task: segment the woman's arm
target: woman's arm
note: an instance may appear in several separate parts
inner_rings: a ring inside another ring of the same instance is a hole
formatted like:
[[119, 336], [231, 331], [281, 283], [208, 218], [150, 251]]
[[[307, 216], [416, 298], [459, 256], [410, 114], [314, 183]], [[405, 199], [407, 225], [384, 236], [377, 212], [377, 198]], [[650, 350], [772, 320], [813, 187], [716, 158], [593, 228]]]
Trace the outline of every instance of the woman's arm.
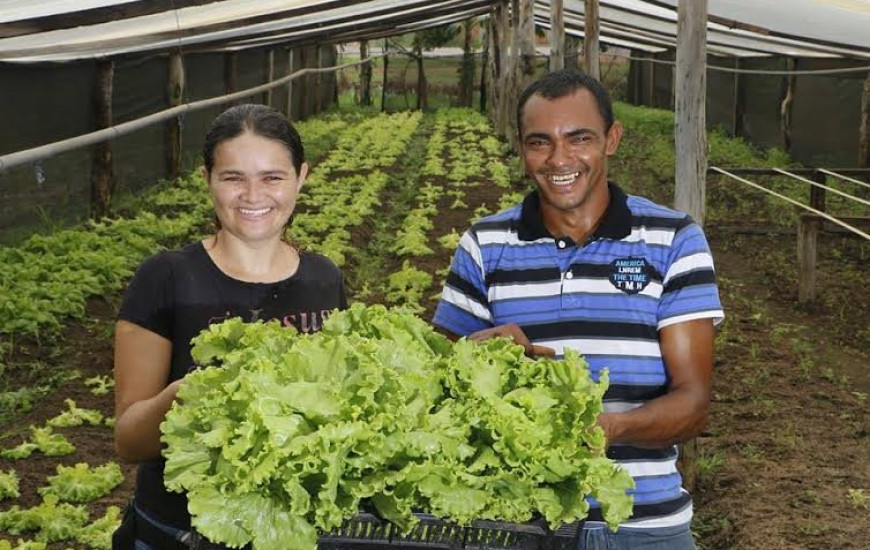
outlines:
[[114, 365], [115, 383], [115, 443], [116, 451], [122, 459], [135, 462], [159, 457], [161, 448], [159, 427], [176, 396], [181, 379], [167, 385], [171, 365], [172, 343], [167, 339], [149, 330], [127, 321], [116, 322]]

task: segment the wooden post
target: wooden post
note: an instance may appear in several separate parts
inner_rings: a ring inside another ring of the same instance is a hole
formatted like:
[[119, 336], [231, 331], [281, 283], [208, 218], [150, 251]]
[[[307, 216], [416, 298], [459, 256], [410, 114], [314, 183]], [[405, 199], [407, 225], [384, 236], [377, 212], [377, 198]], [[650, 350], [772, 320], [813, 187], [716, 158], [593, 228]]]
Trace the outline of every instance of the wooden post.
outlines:
[[655, 55], [653, 52], [649, 52], [647, 56], [649, 60], [646, 64], [646, 97], [643, 105], [648, 106], [655, 106], [655, 62], [654, 64]]
[[384, 43], [383, 72], [382, 96], [381, 99], [381, 111], [384, 112], [386, 111], [386, 100], [388, 81], [388, 71], [389, 59], [388, 52], [388, 40], [385, 38]]
[[600, 79], [600, 59], [599, 36], [599, 4], [598, 0], [585, 0], [584, 15], [585, 32], [584, 49], [585, 53], [584, 60], [584, 64], [585, 72], [596, 79]]
[[[791, 133], [792, 107], [795, 95], [796, 75], [791, 74], [785, 76], [783, 82], [783, 97], [780, 108], [780, 122], [783, 144], [785, 152], [790, 152], [791, 146]], [[796, 67], [796, 60], [793, 58], [787, 58], [787, 71], [794, 71]]]
[[479, 109], [481, 113], [485, 113], [487, 109], [489, 91], [487, 84], [487, 73], [489, 70], [489, 61], [491, 25], [489, 23], [484, 30], [483, 43], [483, 48], [480, 66], [479, 97]]
[[519, 0], [519, 11], [518, 9], [519, 20], [517, 28], [518, 32], [518, 37], [517, 42], [519, 46], [518, 51], [520, 55], [517, 85], [517, 95], [528, 84], [535, 78], [536, 69], [535, 48], [534, 0]]
[[821, 223], [821, 219], [814, 214], [802, 214], [799, 220], [797, 235], [798, 286], [798, 303], [806, 303], [815, 299], [817, 244], [818, 234]]
[[563, 0], [550, 0], [550, 22], [551, 26], [550, 33], [550, 70], [554, 71], [563, 69], [565, 65], [565, 36], [564, 21]]
[[[372, 62], [361, 64], [360, 77], [360, 105], [365, 106], [370, 106], [372, 102], [371, 93], [371, 83], [373, 72]], [[368, 43], [367, 39], [360, 42], [360, 60], [369, 59]]]
[[[267, 53], [266, 60], [267, 82], [272, 82], [275, 78], [274, 53], [274, 49], [270, 48]], [[264, 92], [264, 96], [263, 100], [265, 105], [271, 107], [273, 99], [273, 89], [270, 88]]]
[[416, 107], [417, 110], [424, 110], [428, 108], [428, 86], [425, 75], [424, 61], [422, 43], [422, 41], [418, 46], [415, 52], [417, 65], [417, 74]]
[[233, 52], [226, 52], [224, 55], [224, 72], [225, 82], [224, 91], [226, 95], [236, 91], [237, 58], [237, 55]]
[[475, 69], [474, 53], [472, 50], [472, 36], [474, 24], [474, 19], [470, 18], [463, 22], [463, 55], [460, 73], [459, 89], [460, 93], [459, 104], [464, 107], [471, 107], [473, 102], [474, 75]]
[[870, 166], [870, 73], [869, 71], [864, 81], [861, 105], [861, 110], [859, 136], [858, 159], [858, 167], [863, 168]]
[[[305, 119], [310, 113], [309, 102], [311, 87], [311, 74], [306, 74], [298, 81], [297, 92], [299, 109], [297, 115], [298, 119]], [[299, 65], [297, 70], [303, 70], [309, 67], [310, 60], [308, 55], [309, 49], [308, 45], [299, 48]]]
[[[287, 96], [285, 114], [288, 120], [292, 120], [293, 80], [289, 80], [287, 84]], [[292, 48], [288, 48], [287, 76], [291, 75], [294, 71], [294, 65], [293, 61], [294, 51]]]
[[[810, 185], [810, 206], [815, 209], [825, 213], [826, 210], [826, 191], [824, 188], [814, 185]], [[816, 183], [824, 185], [826, 184], [827, 178], [826, 174], [817, 171], [812, 174], [811, 179]]]
[[564, 66], [571, 68], [580, 68], [579, 59], [579, 46], [580, 42], [579, 39], [569, 35], [566, 35], [565, 40], [565, 53], [564, 60], [565, 58]]
[[493, 9], [490, 20], [490, 40], [492, 51], [492, 117], [495, 129], [498, 134], [507, 138], [507, 123], [504, 104], [507, 93], [506, 82], [509, 68], [508, 47], [510, 40], [508, 28], [508, 3], [498, 3]]
[[[734, 85], [733, 114], [734, 118], [733, 123], [733, 136], [738, 137], [744, 135], [744, 126], [743, 122], [745, 111], [744, 103], [745, 97], [743, 80], [739, 72], [734, 72]], [[740, 59], [735, 57], [735, 69], [740, 70]]]
[[[168, 139], [167, 162], [170, 179], [176, 179], [181, 175], [182, 135], [181, 117], [177, 117], [167, 122]], [[175, 107], [182, 104], [185, 83], [185, 76], [182, 56], [179, 52], [171, 54], [169, 58], [167, 91], [169, 107]]]
[[[314, 110], [315, 114], [319, 114], [323, 109], [323, 75], [320, 71], [315, 74], [314, 84], [315, 94]], [[318, 44], [316, 47], [316, 60], [317, 68], [319, 69], [323, 67], [323, 56], [324, 46]]]
[[[110, 143], [106, 141], [93, 146], [91, 178], [91, 217], [98, 220], [108, 215], [109, 205], [114, 185], [112, 173], [112, 153]], [[112, 59], [100, 59], [97, 64], [93, 93], [93, 98], [95, 117], [95, 130], [112, 127], [112, 100], [114, 65]]]
[[675, 118], [676, 172], [675, 208], [689, 214], [699, 225], [703, 225], [705, 205], [705, 190], [707, 161], [706, 120], [706, 38], [707, 0], [681, 0], [679, 4], [678, 23], [676, 78], [677, 89]]

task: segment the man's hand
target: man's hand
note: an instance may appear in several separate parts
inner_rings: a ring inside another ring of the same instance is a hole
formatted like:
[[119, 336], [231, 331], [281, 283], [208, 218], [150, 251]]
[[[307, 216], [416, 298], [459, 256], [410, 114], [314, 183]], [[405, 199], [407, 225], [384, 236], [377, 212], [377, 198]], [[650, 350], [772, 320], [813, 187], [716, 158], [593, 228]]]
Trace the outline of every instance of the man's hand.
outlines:
[[522, 330], [517, 324], [502, 325], [472, 333], [468, 338], [475, 341], [482, 341], [498, 337], [505, 337], [509, 338], [515, 343], [523, 347], [525, 355], [529, 357], [540, 356], [547, 356], [551, 357], [555, 356], [555, 350], [549, 347], [536, 345], [532, 344]]

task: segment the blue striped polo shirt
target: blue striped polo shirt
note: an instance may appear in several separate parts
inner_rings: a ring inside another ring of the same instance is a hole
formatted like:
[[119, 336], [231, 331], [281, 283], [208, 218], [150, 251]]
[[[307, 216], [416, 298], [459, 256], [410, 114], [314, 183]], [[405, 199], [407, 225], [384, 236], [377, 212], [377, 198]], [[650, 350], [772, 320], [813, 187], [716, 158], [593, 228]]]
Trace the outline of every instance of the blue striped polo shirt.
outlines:
[[[723, 317], [709, 246], [701, 229], [688, 215], [656, 204], [644, 198], [625, 194], [617, 185], [609, 183], [611, 201], [601, 223], [590, 239], [580, 246], [567, 237], [553, 237], [544, 226], [537, 192], [530, 193], [521, 204], [475, 223], [460, 239], [433, 323], [461, 336], [498, 325], [517, 323], [532, 343], [552, 347], [560, 357], [568, 347], [579, 351], [587, 359], [593, 378], [597, 380], [603, 368], [609, 371], [610, 385], [604, 397], [605, 412], [619, 412], [633, 409], [667, 392], [668, 378], [658, 339], [658, 331], [667, 325], [709, 317], [717, 324]], [[687, 526], [692, 518], [692, 503], [676, 467], [677, 447], [647, 448], [613, 444], [606, 454], [621, 464], [635, 479], [633, 515], [621, 528], [654, 529]], [[589, 521], [602, 521], [600, 507], [592, 500]]]

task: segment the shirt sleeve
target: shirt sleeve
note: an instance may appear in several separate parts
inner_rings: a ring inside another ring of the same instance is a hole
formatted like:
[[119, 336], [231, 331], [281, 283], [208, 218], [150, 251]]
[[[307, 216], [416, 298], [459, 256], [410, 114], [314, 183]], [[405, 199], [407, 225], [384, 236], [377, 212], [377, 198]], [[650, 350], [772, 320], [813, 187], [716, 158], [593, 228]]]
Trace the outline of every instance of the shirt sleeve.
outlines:
[[138, 268], [126, 290], [117, 318], [135, 324], [171, 340], [174, 327], [174, 297], [171, 292], [172, 284], [172, 267], [168, 253], [162, 253], [147, 260]]
[[462, 237], [456, 252], [432, 323], [460, 336], [464, 336], [493, 326], [493, 319], [489, 304], [482, 253], [479, 244], [470, 229]]
[[677, 323], [706, 318], [711, 318], [716, 325], [725, 318], [719, 295], [712, 257], [707, 241], [700, 227], [687, 216], [683, 225], [674, 236], [663, 281], [663, 290], [658, 309], [658, 330]]

